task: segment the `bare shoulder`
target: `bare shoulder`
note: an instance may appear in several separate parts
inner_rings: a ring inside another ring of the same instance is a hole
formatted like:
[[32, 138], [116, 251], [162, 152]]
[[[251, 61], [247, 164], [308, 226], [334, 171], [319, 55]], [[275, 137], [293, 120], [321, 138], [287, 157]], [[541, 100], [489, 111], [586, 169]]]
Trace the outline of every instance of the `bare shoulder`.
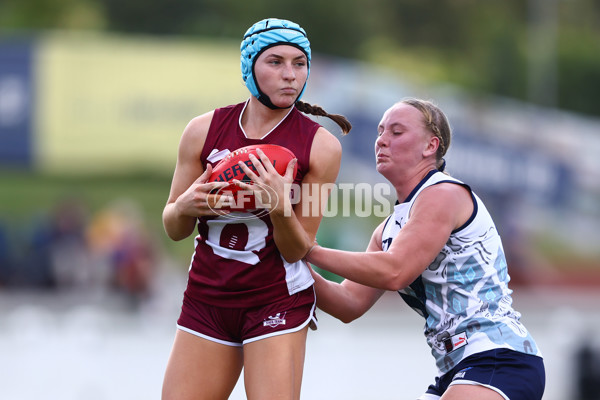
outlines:
[[309, 164], [309, 171], [304, 178], [303, 182], [330, 183], [334, 183], [337, 178], [341, 164], [342, 147], [340, 142], [336, 137], [323, 127], [320, 127], [315, 134], [311, 148]]
[[315, 166], [320, 169], [336, 167], [336, 175], [341, 161], [342, 147], [339, 139], [327, 130], [321, 126], [316, 132], [311, 149], [310, 160], [311, 167]]
[[188, 146], [195, 144], [203, 144], [206, 138], [212, 119], [214, 112], [214, 110], [198, 116], [194, 118], [188, 123], [183, 132], [181, 140], [181, 144]]
[[314, 138], [313, 145], [313, 150], [322, 150], [331, 153], [337, 154], [337, 153], [341, 154], [342, 149], [340, 140], [330, 132], [326, 129], [324, 127], [320, 127], [317, 131]]
[[469, 219], [474, 209], [473, 199], [469, 190], [462, 185], [453, 183], [446, 182], [434, 185], [427, 188], [419, 195], [411, 211], [411, 217], [417, 214], [424, 216], [435, 216], [439, 220], [446, 220], [449, 225], [454, 229], [460, 226]]
[[466, 187], [458, 183], [450, 182], [443, 182], [431, 186], [423, 190], [422, 194], [419, 197], [424, 199], [429, 198], [438, 200], [442, 199], [452, 203], [471, 202], [471, 193]]

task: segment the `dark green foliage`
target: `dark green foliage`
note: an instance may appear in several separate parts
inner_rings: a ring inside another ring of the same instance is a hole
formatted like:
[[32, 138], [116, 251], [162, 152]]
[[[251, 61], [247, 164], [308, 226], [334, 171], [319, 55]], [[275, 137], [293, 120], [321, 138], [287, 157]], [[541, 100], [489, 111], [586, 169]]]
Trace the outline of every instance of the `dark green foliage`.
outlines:
[[[72, 27], [107, 30], [126, 33], [229, 38], [240, 39], [244, 31], [257, 20], [268, 17], [292, 19], [308, 30], [314, 52], [367, 61], [373, 58], [390, 59], [373, 55], [373, 44], [384, 39], [386, 46], [376, 48], [379, 53], [409, 55], [413, 59], [438, 63], [439, 79], [461, 85], [472, 90], [521, 99], [600, 117], [599, 97], [596, 88], [600, 87], [600, 4], [595, 0], [505, 0], [501, 1], [481, 0], [342, 0], [289, 2], [276, 0], [152, 0], [3, 0], [0, 4], [0, 33], [18, 30], [61, 29]], [[425, 60], [421, 55], [424, 51], [429, 55]]]

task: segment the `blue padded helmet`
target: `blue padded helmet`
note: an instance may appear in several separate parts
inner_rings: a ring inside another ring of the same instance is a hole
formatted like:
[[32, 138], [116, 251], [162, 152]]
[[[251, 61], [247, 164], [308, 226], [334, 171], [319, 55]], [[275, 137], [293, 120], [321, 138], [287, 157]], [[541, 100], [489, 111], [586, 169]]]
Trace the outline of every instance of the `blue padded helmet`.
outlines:
[[[254, 67], [257, 59], [262, 52], [271, 47], [282, 44], [291, 45], [300, 49], [306, 54], [308, 62], [308, 70], [307, 79], [310, 72], [310, 64], [311, 56], [310, 43], [307, 37], [305, 30], [295, 23], [287, 20], [273, 18], [269, 18], [258, 22], [248, 29], [245, 34], [241, 44], [241, 67], [242, 77], [249, 91], [262, 103], [270, 108], [275, 109], [280, 108], [273, 105], [269, 97], [262, 92], [258, 86], [254, 73]], [[304, 92], [306, 83], [296, 100], [297, 101], [301, 98]]]

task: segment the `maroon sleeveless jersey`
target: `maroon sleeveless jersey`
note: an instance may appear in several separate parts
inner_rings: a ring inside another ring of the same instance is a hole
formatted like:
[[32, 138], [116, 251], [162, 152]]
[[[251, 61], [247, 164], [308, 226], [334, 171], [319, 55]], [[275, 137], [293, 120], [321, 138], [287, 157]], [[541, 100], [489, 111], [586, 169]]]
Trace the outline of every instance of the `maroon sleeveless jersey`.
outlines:
[[[302, 261], [290, 264], [285, 261], [276, 247], [273, 236], [273, 228], [269, 215], [260, 210], [253, 213], [240, 213], [235, 220], [231, 216], [203, 217], [198, 219], [198, 235], [195, 240], [195, 250], [190, 269], [187, 289], [185, 295], [212, 305], [224, 307], [250, 307], [275, 302], [311, 286], [314, 282], [307, 265]], [[208, 163], [214, 164], [229, 152], [248, 145], [263, 144], [275, 144], [283, 146], [292, 151], [298, 160], [298, 170], [295, 183], [300, 183], [308, 171], [310, 152], [314, 136], [320, 125], [303, 114], [293, 107], [288, 115], [269, 133], [261, 139], [248, 139], [241, 128], [240, 118], [246, 102], [215, 110], [206, 140], [201, 155], [201, 160], [204, 166]]]

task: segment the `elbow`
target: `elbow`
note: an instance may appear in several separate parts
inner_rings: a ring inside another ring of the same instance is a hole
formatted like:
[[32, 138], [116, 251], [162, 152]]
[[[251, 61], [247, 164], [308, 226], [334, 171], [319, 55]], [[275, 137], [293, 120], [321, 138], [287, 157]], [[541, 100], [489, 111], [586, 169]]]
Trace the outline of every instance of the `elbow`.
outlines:
[[166, 234], [171, 240], [176, 241], [180, 241], [190, 236], [194, 231], [196, 222], [195, 218], [188, 218], [184, 220], [178, 220], [171, 218], [165, 213], [163, 215], [163, 227]]
[[382, 283], [381, 288], [390, 291], [398, 291], [404, 289], [409, 286], [413, 282], [406, 275], [398, 272], [395, 272], [391, 274], [390, 273]]
[[411, 276], [411, 272], [414, 268], [409, 262], [398, 263], [398, 257], [388, 252], [384, 252], [374, 263], [378, 266], [370, 270], [375, 273], [370, 275], [370, 281], [364, 281], [360, 283], [380, 289], [391, 291], [397, 291], [406, 288], [413, 282], [416, 277], [412, 278]]
[[280, 251], [280, 254], [283, 259], [286, 263], [291, 264], [295, 263], [303, 259], [305, 253], [304, 253], [293, 251], [284, 252]]
[[164, 224], [164, 230], [168, 238], [174, 241], [180, 241], [188, 237], [192, 234], [193, 230], [193, 226], [191, 229], [177, 229], [177, 227], [173, 227], [166, 224]]
[[302, 260], [303, 260], [313, 245], [313, 240], [305, 240], [303, 245], [301, 240], [297, 242], [292, 246], [286, 246], [284, 245], [280, 246], [276, 244], [281, 256], [286, 263], [293, 264]]
[[347, 303], [347, 307], [337, 311], [336, 318], [345, 324], [348, 324], [358, 319], [364, 315], [370, 308], [368, 304], [364, 302], [354, 302], [350, 299]]
[[178, 241], [180, 241], [186, 238], [188, 236], [184, 235], [179, 235], [171, 233], [165, 230], [166, 233], [169, 238], [170, 239], [177, 242]]
[[405, 285], [401, 282], [398, 282], [394, 280], [395, 281], [389, 281], [385, 282], [382, 288], [388, 291], [397, 291], [403, 289], [409, 285]]
[[332, 316], [344, 324], [348, 324], [352, 322], [357, 319], [365, 313], [351, 311], [353, 310], [334, 308], [336, 309], [328, 309], [327, 307], [323, 308], [320, 305], [319, 308]]
[[[323, 289], [317, 289], [317, 306], [323, 311], [343, 323], [348, 324], [365, 314], [368, 309], [364, 304], [358, 304], [352, 300], [346, 301], [342, 298], [324, 300], [320, 296], [318, 291]], [[335, 303], [328, 303], [331, 301]]]
[[339, 317], [339, 320], [345, 324], [348, 324], [352, 322], [360, 317], [360, 315], [356, 315], [350, 314], [352, 315], [343, 315]]
[[301, 258], [303, 257], [286, 257], [282, 255], [283, 258], [285, 262], [289, 264], [293, 264], [303, 259]]
[[385, 282], [384, 284], [380, 285], [380, 288], [383, 289], [387, 291], [397, 291], [403, 288], [398, 285], [393, 283], [394, 282]]

